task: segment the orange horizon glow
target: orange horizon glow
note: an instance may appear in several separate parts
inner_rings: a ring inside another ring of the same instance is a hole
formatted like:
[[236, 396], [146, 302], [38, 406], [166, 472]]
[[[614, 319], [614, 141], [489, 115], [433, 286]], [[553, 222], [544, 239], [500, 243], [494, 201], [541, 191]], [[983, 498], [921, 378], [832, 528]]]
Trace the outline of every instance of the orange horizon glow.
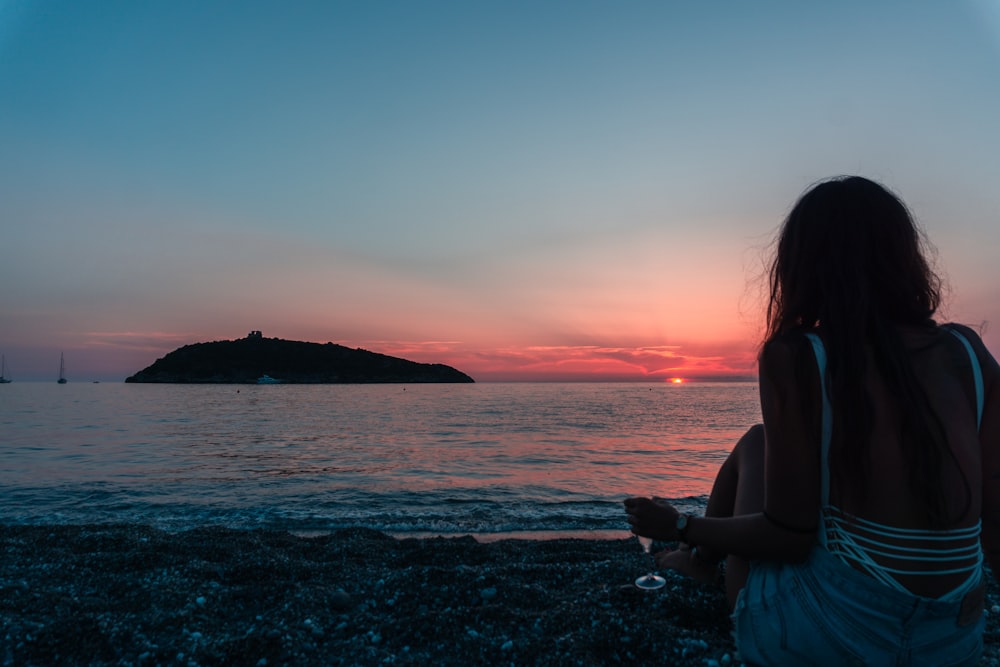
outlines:
[[534, 346], [473, 349], [462, 343], [404, 343], [382, 341], [355, 346], [424, 363], [443, 363], [466, 373], [478, 381], [601, 381], [656, 382], [676, 384], [705, 380], [752, 381], [756, 379], [756, 351], [753, 343], [725, 342], [714, 344], [658, 346], [608, 346], [588, 345]]
[[[275, 330], [263, 330], [265, 337], [339, 344], [422, 363], [445, 364], [465, 373], [478, 382], [601, 382], [657, 382], [677, 385], [701, 381], [752, 381], [756, 379], [756, 355], [754, 343], [746, 341], [703, 341], [670, 345], [492, 345], [488, 342], [449, 340], [402, 340], [342, 339]], [[13, 354], [7, 349], [7, 362], [22, 371], [19, 377], [26, 380], [33, 375], [43, 377], [58, 360], [60, 350], [64, 350], [71, 375], [78, 379], [122, 379], [143, 369], [170, 352], [189, 344], [243, 338], [247, 332], [230, 332], [226, 335], [167, 332], [99, 331], [76, 335], [76, 342], [51, 349], [26, 345]], [[39, 367], [41, 372], [29, 372], [30, 365]]]

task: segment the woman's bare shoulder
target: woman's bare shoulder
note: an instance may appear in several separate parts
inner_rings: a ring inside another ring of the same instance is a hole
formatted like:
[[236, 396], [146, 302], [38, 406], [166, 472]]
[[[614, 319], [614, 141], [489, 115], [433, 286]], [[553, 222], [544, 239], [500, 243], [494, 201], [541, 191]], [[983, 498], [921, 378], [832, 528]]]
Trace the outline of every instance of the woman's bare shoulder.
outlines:
[[815, 356], [812, 344], [804, 331], [791, 331], [775, 337], [767, 341], [762, 347], [759, 359], [759, 364], [761, 375], [765, 375], [772, 379], [785, 379], [792, 381], [801, 377], [801, 371], [804, 363], [815, 368]]
[[944, 328], [950, 329], [962, 335], [971, 345], [975, 353], [984, 374], [984, 379], [992, 380], [1000, 374], [1000, 368], [995, 358], [986, 347], [979, 332], [974, 328], [967, 325], [956, 323], [948, 323], [941, 326]]

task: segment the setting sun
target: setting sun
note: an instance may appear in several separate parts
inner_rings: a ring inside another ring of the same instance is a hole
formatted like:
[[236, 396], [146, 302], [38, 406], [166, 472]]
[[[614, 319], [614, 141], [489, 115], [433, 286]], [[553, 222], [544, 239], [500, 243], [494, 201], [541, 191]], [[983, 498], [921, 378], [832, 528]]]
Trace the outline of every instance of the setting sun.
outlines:
[[668, 379], [670, 380], [668, 381], [673, 384], [681, 384], [685, 381], [684, 380], [683, 378], [676, 377]]

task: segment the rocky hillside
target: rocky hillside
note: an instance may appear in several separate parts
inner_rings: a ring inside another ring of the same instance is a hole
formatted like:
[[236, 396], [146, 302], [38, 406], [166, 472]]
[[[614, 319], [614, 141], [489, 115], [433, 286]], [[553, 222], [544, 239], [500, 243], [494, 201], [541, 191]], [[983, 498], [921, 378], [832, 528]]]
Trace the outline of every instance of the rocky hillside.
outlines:
[[248, 337], [239, 340], [198, 343], [180, 347], [124, 381], [134, 383], [256, 383], [264, 374], [283, 383], [474, 383], [471, 377], [447, 365], [420, 363], [359, 349], [353, 349], [332, 343], [325, 344], [266, 338], [253, 331]]

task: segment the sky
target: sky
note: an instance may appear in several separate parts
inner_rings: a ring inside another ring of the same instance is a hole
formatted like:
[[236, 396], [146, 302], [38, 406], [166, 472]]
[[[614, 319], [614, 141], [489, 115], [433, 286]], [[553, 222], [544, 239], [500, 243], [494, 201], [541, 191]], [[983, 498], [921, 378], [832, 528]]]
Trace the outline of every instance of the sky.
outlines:
[[774, 234], [796, 198], [817, 179], [855, 173], [883, 182], [904, 199], [936, 249], [933, 261], [949, 286], [941, 319], [981, 325], [990, 350], [1000, 347], [1000, 0], [728, 1], [356, 1], [284, 2], [0, 0], [0, 353], [13, 380], [55, 380], [63, 352], [70, 381], [121, 380], [185, 343], [241, 338], [254, 329], [269, 337], [335, 343], [458, 368], [480, 381], [754, 378], [763, 325], [764, 265]]

